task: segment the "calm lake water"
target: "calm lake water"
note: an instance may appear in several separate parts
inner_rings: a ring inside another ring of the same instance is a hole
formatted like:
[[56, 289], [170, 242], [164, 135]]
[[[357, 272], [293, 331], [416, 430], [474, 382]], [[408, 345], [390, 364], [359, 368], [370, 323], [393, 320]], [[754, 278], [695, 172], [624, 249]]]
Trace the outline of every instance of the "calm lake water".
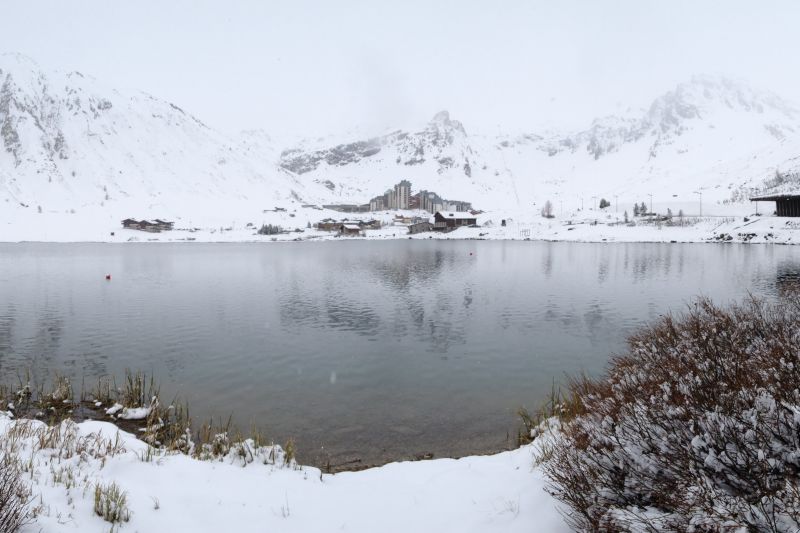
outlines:
[[626, 334], [671, 310], [682, 310], [696, 295], [707, 295], [719, 302], [738, 300], [750, 292], [771, 297], [800, 279], [800, 248], [767, 245], [595, 244], [471, 241], [338, 242], [270, 244], [0, 244], [0, 378], [7, 380], [28, 367], [39, 381], [61, 370], [78, 379], [110, 374], [121, 377], [127, 367], [156, 374], [165, 398], [177, 393], [190, 402], [194, 419], [233, 414], [239, 427], [246, 429], [254, 422], [278, 442], [295, 437], [302, 461], [339, 463], [357, 457], [370, 464], [427, 452], [454, 456], [508, 447], [518, 426], [514, 412], [520, 406], [535, 407], [548, 396], [552, 381], [580, 371], [601, 373], [610, 354], [624, 350]]

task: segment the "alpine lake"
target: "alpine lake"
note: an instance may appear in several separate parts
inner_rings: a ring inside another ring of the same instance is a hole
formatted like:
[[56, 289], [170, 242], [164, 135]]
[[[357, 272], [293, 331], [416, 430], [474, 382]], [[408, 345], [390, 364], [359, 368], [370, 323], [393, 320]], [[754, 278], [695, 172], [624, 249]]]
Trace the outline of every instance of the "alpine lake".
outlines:
[[0, 244], [0, 378], [9, 383], [29, 371], [34, 384], [51, 380], [56, 371], [70, 376], [75, 385], [96, 383], [98, 376], [123, 377], [126, 369], [145, 371], [160, 383], [163, 400], [177, 395], [189, 403], [194, 420], [231, 416], [239, 429], [257, 428], [280, 444], [293, 437], [301, 463], [366, 465], [421, 456], [454, 457], [513, 448], [520, 423], [515, 411], [523, 406], [535, 411], [550, 395], [552, 387], [579, 373], [600, 375], [613, 354], [625, 352], [627, 336], [668, 312], [680, 313], [703, 295], [722, 305], [753, 295], [775, 300], [800, 285], [800, 253], [792, 246], [711, 244], [600, 244], [508, 241], [347, 241], [341, 242], [238, 244]]

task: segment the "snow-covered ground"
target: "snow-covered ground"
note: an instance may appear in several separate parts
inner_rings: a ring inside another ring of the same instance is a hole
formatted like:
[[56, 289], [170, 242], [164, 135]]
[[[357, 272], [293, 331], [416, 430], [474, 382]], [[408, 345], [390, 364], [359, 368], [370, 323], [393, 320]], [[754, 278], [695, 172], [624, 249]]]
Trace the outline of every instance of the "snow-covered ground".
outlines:
[[[307, 230], [308, 225], [328, 216], [340, 219], [345, 215], [306, 208], [302, 205], [363, 204], [404, 179], [412, 181], [412, 192], [435, 191], [446, 199], [466, 201], [488, 212], [478, 220], [496, 224], [477, 232], [460, 230], [451, 237], [521, 238], [601, 241], [657, 240], [699, 241], [714, 237], [714, 220], [703, 221], [681, 231], [623, 226], [562, 229], [566, 221], [604, 223], [646, 201], [652, 211], [739, 217], [755, 212], [748, 197], [800, 189], [800, 111], [776, 95], [724, 78], [700, 75], [654, 98], [649, 108], [596, 119], [585, 130], [482, 136], [443, 111], [413, 131], [391, 131], [380, 135], [315, 139], [287, 147], [260, 130], [231, 135], [216, 131], [174, 104], [137, 91], [117, 90], [83, 73], [42, 70], [32, 59], [16, 54], [0, 55], [0, 242], [50, 241], [54, 242], [152, 240], [244, 241], [257, 239], [247, 224], [277, 223], [285, 228]], [[157, 235], [120, 231], [120, 220], [128, 217], [173, 219], [181, 231]], [[556, 219], [545, 221], [537, 214], [546, 201], [551, 201]], [[614, 214], [592, 211], [602, 199], [612, 203]], [[373, 233], [370, 237], [402, 236], [394, 229]], [[277, 239], [322, 237], [306, 231]], [[514, 221], [504, 229], [498, 229], [501, 219]], [[718, 229], [728, 233], [736, 228], [729, 224]], [[264, 212], [279, 206], [286, 212]]]
[[[553, 219], [544, 218], [535, 209], [487, 211], [477, 216], [478, 227], [462, 228], [450, 233], [427, 232], [409, 236], [407, 226], [393, 224], [396, 211], [350, 214], [286, 204], [286, 211], [266, 211], [248, 202], [215, 210], [212, 206], [184, 206], [150, 209], [90, 207], [74, 212], [32, 212], [28, 209], [18, 208], [0, 214], [0, 242], [252, 242], [340, 240], [336, 232], [320, 231], [311, 226], [324, 219], [379, 220], [385, 225], [380, 230], [366, 230], [361, 239], [430, 239], [547, 240], [582, 242], [739, 242], [792, 244], [800, 242], [800, 219], [778, 217], [762, 214], [774, 210], [774, 204], [761, 203], [761, 216], [754, 216], [755, 207], [750, 205], [713, 206], [711, 215], [676, 217], [670, 222], [650, 220], [646, 217], [629, 217], [629, 224], [624, 222], [624, 211], [632, 212], [631, 205], [618, 209], [590, 209], [561, 213], [555, 207]], [[120, 221], [128, 216], [136, 218], [163, 218], [175, 221], [175, 230], [156, 233], [123, 229]], [[258, 235], [257, 230], [263, 223], [281, 226], [287, 233], [270, 236]], [[404, 211], [405, 216], [431, 217], [428, 213], [420, 211]], [[187, 207], [181, 216], [181, 207]]]
[[107, 422], [88, 421], [77, 424], [67, 421], [50, 434], [42, 421], [14, 421], [7, 413], [0, 412], [0, 455], [13, 449], [22, 462], [24, 483], [31, 485], [36, 521], [24, 527], [22, 532], [108, 531], [112, 524], [95, 514], [95, 487], [116, 483], [126, 496], [129, 521], [122, 522], [120, 531], [159, 532], [189, 531], [202, 532], [237, 531], [323, 532], [328, 531], [369, 532], [432, 532], [455, 531], [496, 532], [568, 531], [555, 500], [544, 491], [545, 481], [534, 465], [535, 444], [495, 455], [396, 463], [359, 472], [323, 474], [318, 469], [284, 462], [284, 452], [278, 447], [236, 448], [222, 458], [202, 461], [179, 454], [149, 456], [147, 444]]

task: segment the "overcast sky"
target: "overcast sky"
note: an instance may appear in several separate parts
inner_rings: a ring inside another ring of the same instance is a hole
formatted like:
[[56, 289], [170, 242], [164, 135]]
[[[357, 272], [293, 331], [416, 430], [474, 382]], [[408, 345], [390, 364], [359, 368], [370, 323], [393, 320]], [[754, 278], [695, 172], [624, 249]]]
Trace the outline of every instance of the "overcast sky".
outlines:
[[720, 74], [743, 79], [795, 101], [800, 100], [800, 1], [593, 1], [373, 1], [139, 0], [134, 2], [5, 0], [0, 18], [0, 50], [27, 54], [46, 68], [88, 73], [115, 87], [143, 90], [177, 104], [213, 126], [232, 134], [241, 129], [262, 128], [278, 137], [325, 134], [359, 128], [375, 131], [385, 127], [417, 127], [445, 108], [469, 130], [486, 133], [532, 131], [547, 125], [566, 127], [586, 126], [594, 116], [647, 105], [653, 98], [696, 73]]

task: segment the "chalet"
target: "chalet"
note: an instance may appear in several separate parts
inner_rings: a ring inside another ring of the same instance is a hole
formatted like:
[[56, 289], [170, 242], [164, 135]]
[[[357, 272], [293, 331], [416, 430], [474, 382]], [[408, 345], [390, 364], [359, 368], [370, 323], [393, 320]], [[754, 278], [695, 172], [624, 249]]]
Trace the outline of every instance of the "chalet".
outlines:
[[155, 219], [154, 224], [161, 230], [172, 230], [174, 226], [174, 222], [161, 220], [162, 219]]
[[380, 220], [373, 219], [366, 221], [359, 221], [358, 223], [362, 229], [381, 229], [382, 225]]
[[123, 228], [132, 229], [150, 232], [156, 232], [173, 230], [174, 222], [166, 221], [160, 219], [156, 219], [152, 222], [147, 220], [137, 220], [129, 218], [122, 221]]
[[340, 225], [339, 230], [339, 234], [345, 236], [360, 236], [362, 233], [362, 229], [360, 225], [353, 223], [346, 223]]
[[468, 212], [437, 211], [434, 216], [434, 229], [438, 231], [445, 231], [457, 228], [463, 226], [469, 226], [476, 225], [477, 221], [477, 217]]
[[414, 217], [401, 215], [395, 215], [393, 219], [393, 225], [406, 225], [410, 224], [414, 222]]
[[751, 201], [774, 201], [776, 204], [776, 212], [777, 216], [786, 217], [800, 217], [800, 194], [796, 193], [794, 194], [788, 193], [786, 194], [781, 194], [750, 198]]
[[433, 231], [434, 226], [431, 222], [427, 221], [420, 221], [413, 223], [408, 226], [408, 234], [416, 234], [420, 233]]
[[342, 223], [330, 218], [326, 218], [316, 224], [317, 229], [323, 231], [338, 231]]

